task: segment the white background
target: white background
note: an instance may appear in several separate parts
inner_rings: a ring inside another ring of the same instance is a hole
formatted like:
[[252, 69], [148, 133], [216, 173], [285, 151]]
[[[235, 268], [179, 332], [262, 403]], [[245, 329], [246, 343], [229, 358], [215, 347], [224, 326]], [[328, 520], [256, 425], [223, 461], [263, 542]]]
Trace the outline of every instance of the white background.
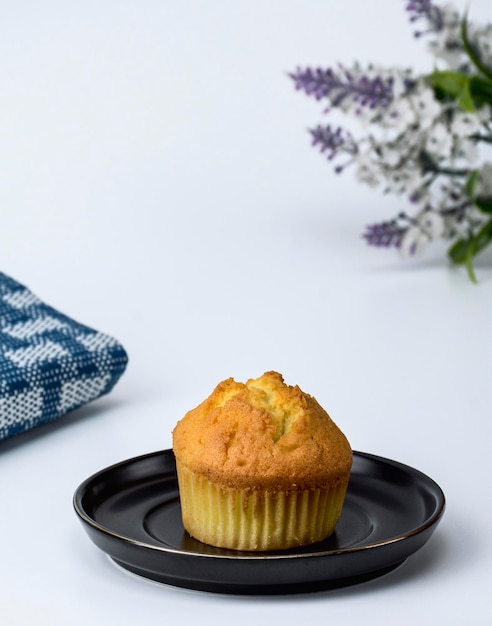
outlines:
[[[414, 40], [402, 0], [233, 0], [21, 1], [0, 3], [0, 270], [26, 285], [43, 300], [79, 321], [118, 338], [129, 353], [129, 368], [111, 394], [53, 424], [0, 444], [0, 620], [3, 625], [120, 625], [148, 623], [282, 624], [491, 624], [490, 442], [490, 314], [492, 302], [492, 255], [486, 253], [477, 263], [478, 286], [470, 284], [463, 270], [450, 267], [439, 243], [418, 260], [402, 261], [395, 252], [368, 248], [360, 238], [365, 225], [394, 216], [405, 202], [356, 184], [350, 169], [339, 177], [311, 146], [306, 129], [322, 120], [323, 106], [295, 91], [287, 73], [300, 65], [326, 66], [357, 61], [433, 69], [423, 42]], [[72, 492], [88, 475], [121, 460], [170, 446], [173, 425], [226, 377], [244, 380], [274, 368], [317, 398], [348, 436], [353, 448], [399, 460], [426, 472], [442, 486], [447, 498], [447, 513], [430, 542], [398, 570], [379, 580], [345, 590], [278, 598], [237, 598], [181, 590], [140, 579], [119, 569], [90, 542], [72, 510]], [[490, 15], [488, 0], [473, 0], [471, 14], [478, 20]]]

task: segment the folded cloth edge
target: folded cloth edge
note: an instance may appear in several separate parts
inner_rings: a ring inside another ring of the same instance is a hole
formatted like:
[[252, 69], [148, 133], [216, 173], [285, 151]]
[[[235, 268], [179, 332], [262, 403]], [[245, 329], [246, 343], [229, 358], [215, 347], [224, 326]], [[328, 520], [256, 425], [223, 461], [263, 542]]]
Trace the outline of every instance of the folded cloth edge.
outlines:
[[128, 356], [124, 348], [114, 337], [94, 329], [75, 320], [42, 301], [28, 288], [5, 274], [0, 273], [0, 440], [13, 436], [54, 420], [110, 392], [124, 372], [128, 363]]

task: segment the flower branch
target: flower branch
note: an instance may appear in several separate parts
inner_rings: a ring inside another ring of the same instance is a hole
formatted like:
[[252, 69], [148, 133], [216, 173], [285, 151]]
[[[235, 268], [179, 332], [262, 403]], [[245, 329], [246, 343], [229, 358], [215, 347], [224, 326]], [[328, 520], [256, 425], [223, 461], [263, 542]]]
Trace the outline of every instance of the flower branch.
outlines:
[[449, 255], [452, 261], [466, 266], [470, 278], [474, 281], [473, 259], [492, 243], [492, 164], [485, 159], [480, 149], [492, 143], [492, 24], [480, 25], [472, 24], [450, 5], [440, 5], [430, 0], [406, 0], [405, 7], [411, 22], [421, 26], [413, 35], [427, 38], [435, 70], [421, 77], [406, 69], [355, 65], [350, 68], [340, 65], [336, 68], [297, 68], [290, 76], [296, 89], [327, 104], [323, 112], [328, 115], [335, 109], [362, 122], [366, 136], [356, 137], [340, 126], [320, 124], [310, 130], [313, 145], [331, 162], [345, 154], [346, 160], [333, 168], [339, 173], [352, 166], [358, 181], [407, 198], [414, 211], [412, 216], [402, 213], [393, 219], [368, 226], [362, 237], [372, 246], [397, 248], [403, 255], [414, 255], [432, 241], [443, 238], [450, 241]]

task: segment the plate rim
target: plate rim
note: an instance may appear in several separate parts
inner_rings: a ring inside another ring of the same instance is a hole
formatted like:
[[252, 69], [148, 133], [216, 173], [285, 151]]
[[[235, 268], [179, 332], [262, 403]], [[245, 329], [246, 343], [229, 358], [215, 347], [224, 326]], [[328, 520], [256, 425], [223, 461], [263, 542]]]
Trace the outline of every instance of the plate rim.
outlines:
[[173, 449], [164, 449], [140, 455], [115, 463], [92, 474], [79, 484], [73, 495], [72, 502], [76, 513], [82, 521], [90, 526], [95, 530], [120, 541], [153, 551], [176, 555], [182, 555], [188, 557], [224, 560], [245, 560], [245, 561], [302, 559], [326, 557], [354, 553], [379, 548], [407, 540], [429, 529], [440, 521], [446, 508], [446, 499], [442, 488], [433, 479], [423, 472], [413, 467], [398, 461], [370, 453], [353, 450], [353, 456], [376, 463], [394, 467], [418, 477], [420, 481], [432, 487], [433, 492], [436, 496], [436, 506], [434, 512], [418, 526], [404, 533], [375, 542], [343, 548], [313, 552], [309, 551], [292, 553], [288, 551], [269, 552], [250, 552], [240, 551], [236, 554], [210, 554], [184, 550], [163, 545], [155, 545], [124, 535], [104, 526], [91, 517], [84, 509], [82, 505], [82, 497], [92, 483], [101, 476], [124, 466], [162, 456], [168, 456], [174, 459]]

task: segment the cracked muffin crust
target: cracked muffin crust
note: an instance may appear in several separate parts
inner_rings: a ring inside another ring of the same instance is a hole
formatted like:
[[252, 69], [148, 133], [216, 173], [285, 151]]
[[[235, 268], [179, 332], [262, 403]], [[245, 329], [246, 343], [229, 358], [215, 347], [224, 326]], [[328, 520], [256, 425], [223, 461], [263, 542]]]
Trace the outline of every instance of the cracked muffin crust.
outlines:
[[263, 376], [240, 383], [230, 378], [220, 383], [210, 396], [178, 422], [173, 432], [173, 447], [176, 458], [184, 525], [190, 534], [206, 543], [235, 549], [264, 550], [277, 549], [314, 542], [331, 534], [340, 514], [351, 468], [352, 452], [347, 439], [316, 400], [296, 386], [286, 385], [278, 372], [267, 372]]

